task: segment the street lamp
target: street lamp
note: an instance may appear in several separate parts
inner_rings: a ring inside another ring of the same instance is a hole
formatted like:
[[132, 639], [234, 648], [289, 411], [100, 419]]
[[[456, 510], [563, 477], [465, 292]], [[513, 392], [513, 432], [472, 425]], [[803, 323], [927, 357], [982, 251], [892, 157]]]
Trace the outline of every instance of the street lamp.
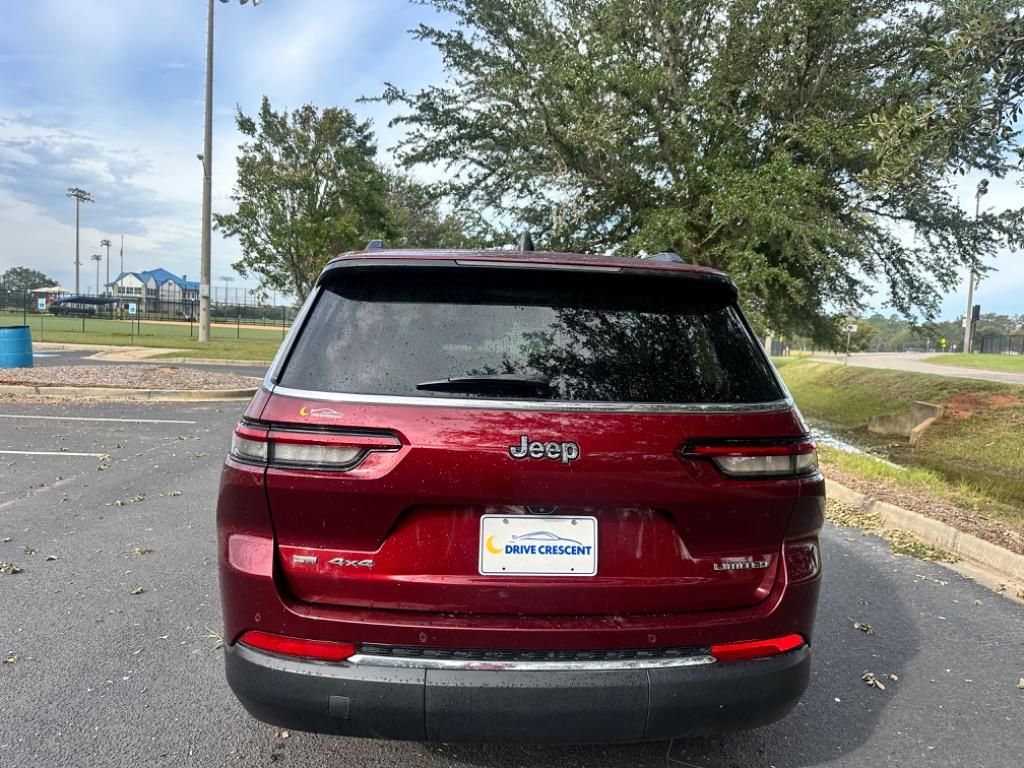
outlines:
[[96, 264], [96, 295], [99, 296], [99, 278], [100, 270], [99, 265], [103, 258], [102, 254], [95, 254], [90, 257]]
[[75, 293], [80, 294], [80, 275], [79, 240], [80, 204], [83, 202], [93, 203], [94, 199], [90, 193], [80, 188], [75, 187], [67, 188], [66, 196], [76, 199], [76, 233], [75, 256]]
[[[968, 354], [972, 353], [973, 339], [973, 295], [975, 284], [977, 280], [977, 271], [976, 254], [972, 253], [968, 285], [967, 306], [964, 319], [964, 353]], [[981, 179], [978, 184], [976, 190], [976, 205], [975, 220], [977, 225], [980, 213], [980, 198], [988, 193], [989, 179]]]
[[106, 247], [107, 250], [106, 255], [106, 283], [107, 293], [110, 289], [110, 253], [111, 241], [106, 238], [100, 241], [101, 247]]
[[[206, 73], [205, 84], [204, 152], [198, 156], [203, 164], [203, 192], [202, 215], [200, 283], [199, 298], [199, 343], [208, 343], [210, 339], [211, 234], [212, 222], [211, 200], [212, 194], [212, 144], [213, 84], [214, 0], [208, 0]], [[253, 0], [253, 6], [258, 6], [261, 0]], [[227, 3], [231, 0], [219, 0], [223, 3]], [[248, 0], [240, 0], [244, 6]]]

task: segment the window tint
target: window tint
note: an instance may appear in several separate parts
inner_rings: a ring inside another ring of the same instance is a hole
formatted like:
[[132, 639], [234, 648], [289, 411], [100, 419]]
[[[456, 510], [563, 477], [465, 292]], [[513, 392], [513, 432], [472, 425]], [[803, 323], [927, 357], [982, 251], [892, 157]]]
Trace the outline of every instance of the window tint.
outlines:
[[[483, 268], [401, 270], [394, 268], [360, 271], [345, 268], [323, 288], [279, 380], [283, 387], [344, 393], [433, 397], [503, 397], [507, 399], [541, 398], [562, 401], [697, 403], [750, 403], [777, 400], [783, 396], [771, 370], [742, 321], [727, 289], [702, 281], [680, 278]], [[456, 377], [496, 375], [542, 378], [549, 383], [543, 391], [450, 390], [428, 391], [416, 385]]]

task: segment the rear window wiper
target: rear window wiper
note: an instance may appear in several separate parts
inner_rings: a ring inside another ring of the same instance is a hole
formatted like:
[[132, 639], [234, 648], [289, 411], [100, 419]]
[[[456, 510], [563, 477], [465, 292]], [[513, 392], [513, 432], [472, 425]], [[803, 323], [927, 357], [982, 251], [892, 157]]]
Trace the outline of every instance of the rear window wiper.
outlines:
[[421, 382], [415, 385], [418, 390], [446, 392], [468, 392], [484, 394], [518, 394], [539, 397], [549, 397], [551, 388], [550, 381], [544, 377], [515, 374], [491, 374], [489, 375], [472, 375], [451, 377], [444, 379]]

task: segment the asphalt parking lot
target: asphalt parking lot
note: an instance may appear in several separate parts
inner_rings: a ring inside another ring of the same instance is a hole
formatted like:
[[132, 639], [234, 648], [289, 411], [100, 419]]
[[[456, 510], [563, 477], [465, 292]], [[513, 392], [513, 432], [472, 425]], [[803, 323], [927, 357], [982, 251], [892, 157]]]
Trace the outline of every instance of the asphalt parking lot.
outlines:
[[[818, 618], [812, 684], [802, 703], [787, 720], [757, 731], [671, 743], [590, 747], [501, 747], [366, 741], [282, 732], [251, 719], [230, 695], [223, 678], [213, 514], [220, 463], [241, 404], [0, 404], [0, 560], [23, 567], [21, 574], [0, 574], [0, 659], [14, 653], [13, 663], [0, 664], [0, 766], [117, 766], [521, 766], [692, 766], [703, 768], [762, 766], [962, 766], [999, 768], [1021, 764], [1024, 717], [1024, 608], [941, 566], [891, 554], [884, 542], [852, 530], [829, 527], [823, 536], [827, 575]], [[863, 683], [866, 670], [885, 682], [884, 690]], [[853, 621], [870, 623], [874, 635], [853, 629]]]

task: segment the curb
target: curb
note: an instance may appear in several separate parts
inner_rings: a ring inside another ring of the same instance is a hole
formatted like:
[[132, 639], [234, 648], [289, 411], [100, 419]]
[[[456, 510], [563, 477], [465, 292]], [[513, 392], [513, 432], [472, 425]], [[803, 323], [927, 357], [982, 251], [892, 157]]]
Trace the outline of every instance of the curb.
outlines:
[[35, 386], [21, 385], [0, 385], [0, 395], [27, 395], [47, 398], [117, 400], [140, 401], [205, 401], [249, 399], [255, 395], [259, 387], [236, 389], [212, 390], [172, 390], [93, 387]]
[[878, 514], [888, 526], [910, 533], [929, 545], [954, 553], [964, 560], [1019, 582], [1024, 582], [1024, 557], [978, 537], [916, 512], [874, 499], [831, 480], [826, 479], [826, 489], [827, 497], [867, 512]]
[[111, 345], [85, 344], [37, 341], [33, 339], [32, 344], [33, 350], [37, 349], [45, 351], [111, 351], [128, 348], [129, 349], [136, 349], [137, 347], [130, 346], [126, 347]]
[[[169, 358], [150, 357], [143, 360], [136, 360], [140, 362], [178, 364], [214, 365], [229, 366], [256, 367], [269, 367], [272, 361], [268, 360], [244, 360], [232, 359], [222, 360], [211, 358], [185, 358], [181, 357]], [[113, 358], [102, 358], [108, 360], [113, 360]]]

